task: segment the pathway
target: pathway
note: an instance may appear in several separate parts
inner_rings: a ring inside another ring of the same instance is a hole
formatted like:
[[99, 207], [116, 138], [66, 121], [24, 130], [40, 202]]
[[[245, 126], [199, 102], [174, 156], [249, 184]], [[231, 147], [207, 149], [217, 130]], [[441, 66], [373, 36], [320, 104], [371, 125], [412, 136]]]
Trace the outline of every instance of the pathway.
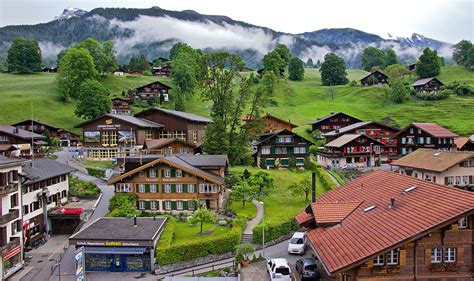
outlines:
[[336, 184], [336, 187], [340, 186], [340, 183], [336, 180], [332, 174], [324, 170], [324, 172], [326, 172], [334, 183]]
[[261, 203], [255, 199], [251, 202], [255, 205], [256, 209], [256, 216], [252, 220], [248, 221], [244, 230], [243, 233], [241, 241], [242, 244], [252, 244], [253, 242], [253, 229], [259, 224], [263, 217], [264, 213], [263, 207]]

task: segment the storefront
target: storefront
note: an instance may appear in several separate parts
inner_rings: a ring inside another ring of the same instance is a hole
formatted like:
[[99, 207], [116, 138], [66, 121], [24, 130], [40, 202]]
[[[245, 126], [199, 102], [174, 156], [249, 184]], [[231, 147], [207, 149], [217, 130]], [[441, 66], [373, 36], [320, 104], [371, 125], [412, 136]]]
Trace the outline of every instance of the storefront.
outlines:
[[20, 269], [21, 269], [23, 265], [21, 261], [22, 249], [18, 238], [14, 242], [10, 242], [7, 247], [5, 247], [2, 251], [2, 280], [7, 278], [12, 275]]
[[91, 272], [103, 271], [108, 272], [152, 272], [155, 262], [155, 247], [160, 237], [166, 223], [166, 218], [147, 218], [101, 218], [92, 223], [69, 238], [70, 245], [75, 245], [77, 250], [81, 248], [84, 254], [85, 272]]

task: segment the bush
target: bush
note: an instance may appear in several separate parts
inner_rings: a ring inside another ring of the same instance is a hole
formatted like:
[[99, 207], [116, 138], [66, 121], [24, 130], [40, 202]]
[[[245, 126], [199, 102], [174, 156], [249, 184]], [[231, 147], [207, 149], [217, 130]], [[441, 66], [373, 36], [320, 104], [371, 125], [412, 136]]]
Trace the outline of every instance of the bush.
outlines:
[[445, 89], [438, 92], [428, 93], [416, 93], [416, 97], [417, 97], [420, 99], [429, 101], [442, 100], [448, 98], [452, 93], [452, 91], [448, 89]]
[[463, 84], [459, 84], [454, 90], [455, 94], [459, 96], [470, 96], [474, 95], [474, 88], [470, 86], [465, 83], [461, 83]]
[[[265, 242], [271, 241], [277, 239], [294, 231], [298, 230], [298, 225], [294, 219], [295, 218], [291, 218], [286, 221], [275, 223], [277, 222], [273, 222], [265, 223]], [[262, 224], [258, 224], [253, 230], [253, 244], [262, 244]]]
[[83, 198], [98, 197], [101, 191], [99, 187], [93, 183], [89, 182], [86, 182], [74, 177], [70, 177], [69, 180], [69, 194], [72, 196]]
[[99, 178], [104, 178], [105, 176], [105, 172], [104, 170], [95, 168], [87, 167], [86, 169], [89, 175], [92, 176]]
[[353, 80], [349, 83], [349, 86], [354, 87], [352, 86], [357, 86], [357, 81]]
[[128, 202], [135, 206], [137, 201], [138, 197], [136, 194], [128, 193], [118, 193], [111, 198], [109, 202], [109, 211], [111, 212], [116, 209], [125, 202]]

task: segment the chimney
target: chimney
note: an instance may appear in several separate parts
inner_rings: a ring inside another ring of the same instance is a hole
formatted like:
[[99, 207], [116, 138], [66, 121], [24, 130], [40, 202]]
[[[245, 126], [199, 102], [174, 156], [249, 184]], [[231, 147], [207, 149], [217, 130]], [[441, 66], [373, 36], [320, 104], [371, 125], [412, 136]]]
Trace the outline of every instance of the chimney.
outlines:
[[312, 203], [315, 203], [316, 199], [316, 173], [314, 172], [312, 172]]
[[395, 206], [395, 198], [391, 198], [390, 201], [389, 209], [390, 208], [396, 207]]
[[137, 218], [138, 217], [134, 216], [134, 227], [135, 227], [139, 226], [137, 224]]

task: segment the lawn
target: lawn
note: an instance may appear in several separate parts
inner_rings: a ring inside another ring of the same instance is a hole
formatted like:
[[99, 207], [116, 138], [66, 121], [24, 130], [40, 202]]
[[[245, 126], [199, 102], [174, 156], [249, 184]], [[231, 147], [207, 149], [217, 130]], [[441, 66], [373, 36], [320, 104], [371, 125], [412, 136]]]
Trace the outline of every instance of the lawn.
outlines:
[[174, 237], [172, 243], [172, 245], [183, 243], [191, 241], [197, 241], [209, 238], [220, 236], [229, 232], [232, 229], [228, 227], [217, 226], [212, 224], [205, 224], [203, 227], [203, 235], [200, 234], [200, 226], [189, 226], [187, 222], [177, 221], [176, 226]]
[[244, 208], [242, 208], [242, 202], [237, 202], [233, 201], [235, 202], [231, 202], [227, 208], [231, 211], [245, 217], [249, 220], [253, 219], [256, 215], [256, 209], [255, 205], [250, 202], [246, 202]]
[[81, 164], [87, 167], [103, 169], [112, 169], [116, 166], [111, 162], [113, 161], [98, 161], [86, 160], [82, 162], [81, 163]]

